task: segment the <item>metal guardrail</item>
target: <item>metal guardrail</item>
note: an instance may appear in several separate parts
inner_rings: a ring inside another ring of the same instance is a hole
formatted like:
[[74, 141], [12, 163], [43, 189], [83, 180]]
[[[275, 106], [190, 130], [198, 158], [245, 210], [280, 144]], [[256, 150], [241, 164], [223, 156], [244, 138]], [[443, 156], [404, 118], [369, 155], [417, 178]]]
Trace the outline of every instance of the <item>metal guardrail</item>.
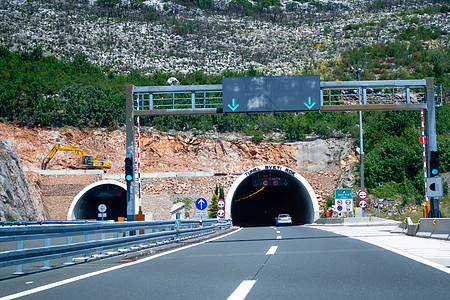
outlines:
[[[0, 267], [16, 265], [16, 274], [23, 274], [23, 268], [22, 264], [39, 261], [44, 261], [44, 268], [49, 268], [51, 259], [66, 257], [68, 263], [72, 263], [72, 255], [83, 255], [90, 257], [91, 252], [100, 252], [105, 255], [105, 250], [111, 249], [120, 254], [119, 248], [134, 246], [142, 248], [184, 240], [215, 231], [218, 229], [231, 227], [229, 222], [219, 222], [215, 219], [207, 219], [203, 220], [178, 220], [121, 222], [97, 221], [65, 222], [61, 223], [43, 222], [39, 224], [22, 222], [18, 223], [2, 223], [0, 229], [0, 247], [3, 243], [16, 241], [16, 250], [0, 251]], [[32, 240], [44, 240], [44, 245], [26, 248], [24, 242]], [[66, 238], [64, 243], [58, 240], [58, 244], [52, 245], [52, 238], [54, 242], [59, 238]], [[90, 239], [94, 234], [98, 239]]]

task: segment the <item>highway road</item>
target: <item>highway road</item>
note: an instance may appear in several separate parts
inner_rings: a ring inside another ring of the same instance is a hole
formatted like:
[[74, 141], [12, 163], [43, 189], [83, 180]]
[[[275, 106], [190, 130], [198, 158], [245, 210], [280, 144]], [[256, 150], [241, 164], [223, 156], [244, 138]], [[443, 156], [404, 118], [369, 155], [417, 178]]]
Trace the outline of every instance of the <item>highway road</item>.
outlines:
[[133, 254], [49, 270], [18, 277], [0, 278], [0, 299], [107, 299], [293, 299], [448, 299], [450, 294], [450, 273], [422, 263], [366, 242], [309, 226], [287, 226], [283, 227], [258, 227], [238, 229], [218, 238], [156, 253], [137, 257]]

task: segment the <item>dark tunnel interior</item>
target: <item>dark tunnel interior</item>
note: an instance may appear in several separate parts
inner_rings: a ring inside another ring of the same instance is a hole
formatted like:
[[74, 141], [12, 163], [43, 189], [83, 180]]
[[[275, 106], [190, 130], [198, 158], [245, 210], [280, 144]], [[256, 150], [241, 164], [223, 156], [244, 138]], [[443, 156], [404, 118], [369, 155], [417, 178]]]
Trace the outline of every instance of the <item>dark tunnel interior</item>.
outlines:
[[313, 210], [309, 197], [308, 191], [298, 179], [284, 172], [272, 170], [265, 170], [251, 175], [244, 179], [237, 188], [233, 196], [231, 207], [231, 215], [233, 220], [233, 224], [244, 227], [249, 226], [268, 226], [275, 225], [275, 218], [282, 213], [287, 213], [291, 215], [293, 224], [302, 224], [309, 223], [310, 217]]
[[117, 221], [119, 217], [126, 217], [127, 215], [126, 190], [119, 186], [111, 184], [103, 184], [95, 187], [86, 192], [79, 200], [74, 210], [74, 212], [76, 219], [91, 219], [102, 220], [101, 216], [99, 216], [98, 208], [100, 204], [106, 205], [106, 216], [103, 220], [113, 220]]

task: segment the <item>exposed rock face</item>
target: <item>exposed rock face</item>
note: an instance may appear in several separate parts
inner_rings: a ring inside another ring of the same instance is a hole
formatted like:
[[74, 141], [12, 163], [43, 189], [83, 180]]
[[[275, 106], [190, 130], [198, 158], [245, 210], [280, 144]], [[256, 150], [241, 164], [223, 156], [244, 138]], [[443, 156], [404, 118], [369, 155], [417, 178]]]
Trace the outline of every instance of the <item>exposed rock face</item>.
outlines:
[[331, 168], [337, 165], [346, 165], [346, 161], [349, 157], [349, 154], [352, 149], [353, 141], [349, 138], [333, 139], [322, 140], [324, 139], [318, 139], [311, 141], [302, 141], [294, 143], [299, 148], [295, 156], [297, 163], [297, 170], [301, 172], [304, 171], [317, 171]]
[[[351, 186], [354, 181], [353, 165], [357, 160], [357, 150], [353, 140], [347, 137], [326, 140], [316, 139], [292, 143], [282, 142], [265, 142], [255, 143], [246, 138], [229, 135], [223, 137], [213, 136], [195, 136], [188, 132], [172, 134], [143, 130], [141, 134], [141, 173], [179, 172], [213, 172], [216, 176], [206, 177], [149, 178], [142, 181], [142, 209], [156, 219], [170, 218], [170, 210], [175, 199], [189, 197], [194, 200], [199, 197], [210, 198], [216, 185], [222, 185], [227, 191], [239, 174], [261, 165], [270, 164], [282, 165], [297, 171], [312, 185], [318, 199], [319, 206], [323, 207], [327, 196], [332, 194], [334, 189], [342, 185]], [[56, 129], [33, 127], [22, 127], [0, 122], [0, 139], [9, 139], [8, 147], [16, 149], [15, 164], [18, 165], [18, 158], [24, 167], [30, 169], [27, 173], [31, 180], [38, 183], [38, 191], [42, 193], [42, 200], [50, 215], [50, 219], [66, 219], [68, 210], [75, 196], [86, 186], [102, 179], [102, 175], [40, 175], [32, 170], [39, 169], [43, 158], [56, 142], [77, 146], [94, 157], [108, 159], [113, 164], [107, 174], [123, 174], [125, 151], [125, 132], [120, 130], [109, 132], [104, 130], [84, 131], [66, 128]], [[47, 170], [76, 169], [80, 167], [80, 156], [74, 153], [57, 153], [50, 163]], [[2, 204], [8, 199], [2, 176], [2, 195], [6, 195]], [[14, 186], [20, 187], [32, 185], [15, 181]], [[19, 174], [15, 171], [1, 171], [5, 174]], [[23, 209], [24, 219], [32, 218]], [[3, 210], [3, 220], [10, 211]], [[15, 191], [11, 186], [9, 191]], [[29, 207], [36, 206], [30, 203]]]
[[32, 182], [28, 178], [23, 171], [20, 161], [10, 141], [4, 140], [0, 140], [0, 169], [0, 221], [17, 221], [40, 220], [48, 219], [48, 214], [42, 202], [41, 195], [36, 189]]

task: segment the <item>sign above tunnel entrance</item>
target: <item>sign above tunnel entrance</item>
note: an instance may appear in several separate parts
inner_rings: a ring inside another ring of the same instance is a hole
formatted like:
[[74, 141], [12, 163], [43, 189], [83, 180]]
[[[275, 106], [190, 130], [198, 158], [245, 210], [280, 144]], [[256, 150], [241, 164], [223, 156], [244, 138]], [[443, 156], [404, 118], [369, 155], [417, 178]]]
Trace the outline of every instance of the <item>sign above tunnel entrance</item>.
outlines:
[[303, 75], [301, 76], [280, 76], [258, 77], [226, 77], [222, 79], [223, 95], [223, 113], [229, 113], [267, 112], [310, 111], [319, 111], [321, 107], [320, 104], [320, 75]]
[[248, 171], [243, 174], [245, 176], [249, 176], [257, 172], [272, 170], [277, 171], [281, 171], [286, 173], [292, 176], [295, 176], [296, 172], [293, 170], [289, 168], [280, 166], [278, 165], [266, 165], [262, 167], [256, 167]]

